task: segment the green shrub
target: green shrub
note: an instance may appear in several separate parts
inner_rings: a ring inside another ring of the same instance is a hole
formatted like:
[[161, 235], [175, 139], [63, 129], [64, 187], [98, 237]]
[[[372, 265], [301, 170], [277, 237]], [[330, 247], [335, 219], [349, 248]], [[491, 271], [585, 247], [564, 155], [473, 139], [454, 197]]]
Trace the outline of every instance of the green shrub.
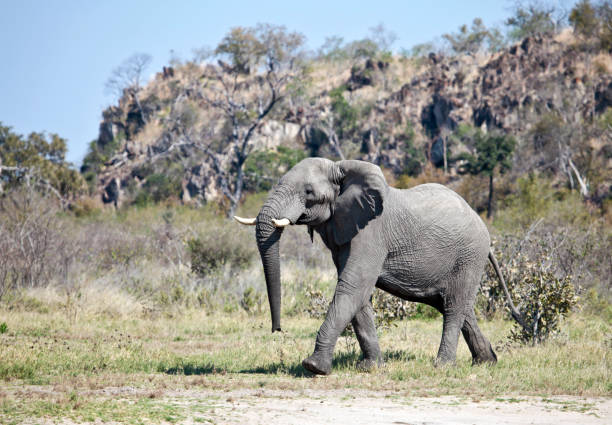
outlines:
[[155, 174], [151, 174], [146, 180], [140, 191], [139, 191], [134, 200], [134, 204], [141, 206], [147, 205], [152, 202], [157, 203], [172, 197], [179, 197], [181, 190], [181, 183], [179, 179], [175, 177], [171, 177], [160, 173]]
[[357, 130], [358, 126], [359, 110], [347, 101], [343, 94], [346, 89], [345, 84], [330, 91], [329, 96], [331, 103], [331, 109], [335, 117], [335, 129], [340, 140], [351, 137], [352, 134]]
[[251, 154], [247, 159], [244, 166], [244, 172], [246, 177], [245, 186], [248, 191], [269, 191], [277, 182], [283, 174], [299, 162], [306, 157], [305, 151], [298, 149], [293, 149], [282, 146], [278, 146], [276, 150], [258, 151]]
[[[506, 246], [502, 247], [500, 258], [510, 258], [503, 262], [502, 269], [510, 294], [523, 317], [525, 328], [515, 322], [509, 337], [512, 341], [535, 344], [542, 342], [559, 331], [559, 325], [561, 318], [567, 315], [577, 304], [576, 290], [571, 275], [563, 273], [563, 268], [558, 265], [550, 252], [555, 249], [541, 240], [535, 247], [525, 243], [524, 239], [516, 244], [505, 242]], [[486, 318], [492, 318], [497, 313], [506, 308], [506, 300], [497, 278], [491, 268], [487, 268], [487, 277], [482, 285], [482, 292], [477, 301], [476, 310]]]
[[242, 299], [240, 301], [240, 306], [248, 313], [253, 314], [261, 311], [263, 303], [261, 294], [257, 292], [254, 288], [248, 286], [243, 293]]
[[513, 287], [513, 291], [516, 297], [521, 300], [518, 307], [522, 314], [526, 325], [524, 328], [515, 322], [509, 338], [517, 342], [534, 344], [542, 342], [559, 331], [559, 321], [569, 313], [577, 303], [577, 298], [571, 276], [557, 277], [540, 262], [525, 262], [526, 269], [524, 273], [526, 277]]

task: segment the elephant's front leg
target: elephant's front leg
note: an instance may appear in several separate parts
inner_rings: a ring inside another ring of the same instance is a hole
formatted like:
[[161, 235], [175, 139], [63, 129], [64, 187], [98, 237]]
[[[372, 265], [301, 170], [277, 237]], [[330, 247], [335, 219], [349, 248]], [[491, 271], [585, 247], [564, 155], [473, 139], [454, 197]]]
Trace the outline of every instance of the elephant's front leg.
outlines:
[[318, 332], [315, 347], [314, 353], [302, 362], [303, 366], [308, 370], [316, 374], [321, 374], [325, 375], [330, 373], [332, 364], [333, 351], [339, 336], [349, 323], [362, 308], [370, 295], [374, 288], [374, 282], [370, 285], [358, 285], [350, 284], [344, 281], [339, 281], [332, 301], [328, 310], [324, 321]]
[[[379, 251], [362, 251], [355, 249], [363, 255], [352, 256], [345, 261], [340, 261], [339, 279], [333, 299], [330, 305], [324, 321], [317, 335], [314, 353], [301, 363], [308, 370], [317, 374], [329, 374], [331, 371], [333, 351], [338, 338], [344, 329], [369, 302], [370, 297], [373, 291], [384, 260]], [[358, 320], [362, 325], [359, 330], [368, 330], [368, 334], [375, 333], [372, 320], [371, 325], [366, 324], [365, 319], [359, 315]], [[369, 336], [363, 339], [371, 343], [373, 337]], [[369, 349], [370, 354], [375, 355], [375, 348]], [[378, 342], [374, 340], [378, 352]]]

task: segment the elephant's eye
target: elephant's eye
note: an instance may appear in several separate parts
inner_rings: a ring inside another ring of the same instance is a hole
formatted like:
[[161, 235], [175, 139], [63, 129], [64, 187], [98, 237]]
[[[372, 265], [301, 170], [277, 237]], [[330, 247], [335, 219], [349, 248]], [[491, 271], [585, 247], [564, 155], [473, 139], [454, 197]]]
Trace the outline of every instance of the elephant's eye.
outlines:
[[305, 188], [305, 193], [307, 196], [311, 196], [315, 193], [314, 192], [312, 188], [313, 187], [307, 186]]

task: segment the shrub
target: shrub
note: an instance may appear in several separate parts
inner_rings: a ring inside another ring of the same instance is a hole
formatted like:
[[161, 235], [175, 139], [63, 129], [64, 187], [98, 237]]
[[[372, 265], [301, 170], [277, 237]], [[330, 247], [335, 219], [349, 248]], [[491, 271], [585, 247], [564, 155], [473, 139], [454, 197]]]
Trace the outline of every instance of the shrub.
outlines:
[[191, 260], [191, 270], [201, 276], [209, 275], [228, 263], [233, 269], [239, 269], [247, 267], [255, 254], [254, 244], [252, 240], [247, 241], [244, 237], [245, 233], [235, 231], [235, 229], [218, 226], [210, 231], [188, 240], [187, 245]]
[[[538, 240], [536, 244], [528, 242], [529, 235], [520, 241], [507, 236], [503, 242], [498, 257], [507, 259], [502, 268], [511, 297], [517, 302], [516, 308], [522, 313], [525, 327], [515, 323], [509, 338], [514, 341], [537, 344], [558, 332], [560, 319], [568, 314], [577, 303], [577, 298], [572, 276], [563, 272], [563, 266], [557, 263], [553, 253], [557, 246], [549, 241]], [[506, 300], [496, 276], [491, 267], [487, 271], [487, 277], [482, 285], [482, 293], [477, 302], [477, 310], [488, 319], [505, 308]]]
[[73, 244], [69, 244], [65, 234], [66, 229], [58, 218], [60, 208], [55, 202], [39, 195], [35, 192], [24, 189], [12, 191], [0, 199], [0, 297], [12, 288], [41, 286], [54, 277], [66, 279], [69, 266], [77, 249]]
[[522, 314], [525, 322], [525, 328], [515, 323], [510, 335], [511, 340], [523, 343], [530, 343], [534, 345], [543, 341], [559, 331], [559, 321], [569, 313], [577, 303], [577, 298], [572, 281], [571, 276], [558, 277], [548, 270], [544, 264], [539, 262], [524, 262], [525, 270], [521, 272], [525, 274], [524, 279], [514, 286], [513, 291], [516, 297], [522, 300], [518, 307]]
[[372, 298], [372, 302], [375, 314], [375, 322], [378, 329], [387, 329], [392, 326], [396, 326], [396, 321], [413, 316], [417, 308], [417, 304], [412, 302], [406, 301], [380, 290], [376, 290]]
[[150, 175], [134, 199], [134, 203], [137, 205], [143, 206], [151, 202], [157, 203], [172, 197], [179, 197], [181, 190], [181, 184], [178, 178], [171, 177], [164, 174], [159, 173]]
[[329, 92], [329, 96], [331, 103], [331, 109], [335, 117], [335, 130], [340, 140], [350, 138], [357, 129], [358, 127], [359, 110], [347, 101], [343, 94], [347, 87], [343, 85], [333, 89]]
[[305, 298], [309, 301], [306, 305], [305, 311], [310, 317], [320, 319], [324, 318], [330, 304], [330, 300], [325, 296], [320, 288], [315, 288], [311, 283], [305, 290]]
[[246, 177], [245, 188], [252, 191], [269, 191], [280, 178], [286, 172], [300, 161], [306, 157], [305, 151], [298, 149], [291, 149], [280, 145], [276, 150], [272, 150], [253, 152], [247, 159], [244, 166], [244, 172]]
[[253, 287], [247, 287], [243, 293], [243, 295], [240, 301], [240, 305], [246, 312], [251, 314], [256, 313], [261, 311], [263, 303], [261, 294], [256, 291]]

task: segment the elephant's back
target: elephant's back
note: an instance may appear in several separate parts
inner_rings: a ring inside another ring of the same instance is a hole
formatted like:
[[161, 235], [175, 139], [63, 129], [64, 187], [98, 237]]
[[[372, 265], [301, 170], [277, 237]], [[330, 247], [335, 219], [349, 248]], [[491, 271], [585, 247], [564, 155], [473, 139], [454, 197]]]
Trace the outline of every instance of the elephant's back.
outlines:
[[[387, 265], [403, 275], [409, 275], [422, 282], [427, 281], [433, 282], [444, 278], [450, 273], [456, 272], [463, 264], [482, 263], [486, 260], [490, 243], [488, 230], [478, 214], [469, 206], [465, 200], [453, 191], [439, 184], [425, 184], [409, 189], [391, 189], [385, 204], [384, 212], [389, 254]], [[411, 270], [399, 270], [406, 267]]]
[[481, 231], [488, 232], [482, 220], [462, 197], [452, 190], [440, 184], [429, 183], [420, 185], [410, 189], [393, 189], [391, 193], [395, 206], [410, 215], [417, 225], [439, 227], [444, 228], [448, 231], [461, 233], [467, 231], [480, 233]]

